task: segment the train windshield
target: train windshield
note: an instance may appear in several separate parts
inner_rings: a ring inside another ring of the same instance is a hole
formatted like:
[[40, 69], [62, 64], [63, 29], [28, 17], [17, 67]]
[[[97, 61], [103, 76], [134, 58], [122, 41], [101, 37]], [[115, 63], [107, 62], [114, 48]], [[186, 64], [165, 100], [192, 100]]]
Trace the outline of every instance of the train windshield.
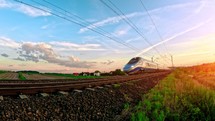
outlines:
[[127, 63], [130, 64], [134, 64], [138, 62], [141, 58], [137, 57], [138, 58], [133, 58]]

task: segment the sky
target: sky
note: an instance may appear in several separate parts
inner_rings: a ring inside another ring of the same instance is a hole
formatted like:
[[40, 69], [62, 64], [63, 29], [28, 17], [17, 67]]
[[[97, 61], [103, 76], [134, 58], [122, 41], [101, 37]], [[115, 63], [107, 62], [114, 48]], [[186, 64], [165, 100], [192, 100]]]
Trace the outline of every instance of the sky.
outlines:
[[106, 72], [117, 69], [122, 69], [125, 64], [132, 58], [138, 56], [151, 60], [151, 58], [158, 63], [161, 68], [171, 67], [171, 55], [175, 66], [187, 66], [211, 62], [215, 62], [215, 16], [212, 14], [215, 13], [215, 0], [152, 0], [62, 0], [18, 0], [19, 2], [15, 0], [0, 0], [0, 70], [36, 70], [42, 72], [49, 72], [70, 73], [86, 71], [94, 72], [95, 70], [106, 71]]

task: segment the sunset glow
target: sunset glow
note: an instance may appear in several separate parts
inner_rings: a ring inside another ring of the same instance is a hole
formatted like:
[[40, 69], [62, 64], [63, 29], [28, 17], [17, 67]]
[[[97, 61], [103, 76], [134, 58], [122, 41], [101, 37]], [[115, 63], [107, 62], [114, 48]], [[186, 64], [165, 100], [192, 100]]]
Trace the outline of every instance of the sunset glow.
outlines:
[[[55, 1], [47, 0], [81, 18], [85, 21], [84, 27], [67, 20], [77, 20], [67, 16], [60, 10], [54, 7], [43, 0], [37, 0], [38, 4], [30, 0], [21, 0], [29, 4], [44, 9], [44, 11], [22, 4], [13, 0], [0, 0], [0, 70], [35, 70], [43, 72], [54, 72], [67, 73], [99, 70], [103, 72], [122, 68], [132, 57], [139, 56], [149, 60], [153, 57], [156, 62], [162, 67], [166, 68], [171, 66], [170, 56], [173, 56], [175, 66], [187, 66], [211, 62], [215, 62], [215, 16], [212, 14], [215, 13], [215, 0], [157, 0], [151, 1], [143, 0], [150, 16], [148, 15], [146, 10], [142, 7], [139, 0], [123, 0], [112, 1], [137, 28], [144, 37], [140, 36], [129, 24], [124, 21], [123, 17], [118, 15], [98, 0], [73, 0]], [[68, 19], [59, 18], [55, 15], [56, 13]], [[112, 5], [107, 0], [107, 5]], [[94, 31], [101, 32], [104, 36]], [[100, 29], [107, 31], [102, 33]], [[109, 38], [116, 38], [114, 41]], [[151, 22], [150, 15], [153, 20]], [[55, 11], [61, 11], [61, 13]]]

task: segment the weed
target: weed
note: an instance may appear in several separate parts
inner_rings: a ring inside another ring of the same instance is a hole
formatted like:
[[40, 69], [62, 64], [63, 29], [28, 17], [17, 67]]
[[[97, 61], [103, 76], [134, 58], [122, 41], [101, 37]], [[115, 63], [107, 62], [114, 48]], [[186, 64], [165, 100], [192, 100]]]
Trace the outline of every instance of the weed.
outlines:
[[124, 109], [127, 110], [128, 110], [130, 106], [129, 103], [125, 103], [124, 105]]
[[18, 74], [18, 78], [21, 80], [25, 80], [27, 79], [23, 76], [22, 72], [19, 72]]
[[120, 84], [115, 84], [113, 85], [115, 88], [119, 88], [120, 86]]

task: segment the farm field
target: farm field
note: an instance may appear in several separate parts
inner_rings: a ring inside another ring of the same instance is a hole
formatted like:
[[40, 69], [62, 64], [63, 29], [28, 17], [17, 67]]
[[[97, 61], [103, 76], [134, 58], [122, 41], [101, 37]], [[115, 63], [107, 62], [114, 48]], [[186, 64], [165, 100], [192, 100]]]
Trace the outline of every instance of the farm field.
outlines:
[[81, 75], [76, 76], [72, 74], [68, 74], [54, 73], [44, 73], [43, 75], [49, 76], [60, 77], [70, 79], [68, 78], [73, 79], [87, 79], [96, 78], [100, 78], [102, 77], [92, 76], [79, 76]]
[[20, 79], [18, 77], [18, 73], [14, 72], [3, 72], [5, 73], [0, 73], [0, 81], [1, 79], [8, 80], [15, 80]]
[[65, 79], [89, 79], [96, 78], [100, 78], [102, 77], [90, 76], [76, 76], [72, 74], [68, 74], [52, 73], [41, 73], [37, 72], [39, 73], [25, 72], [12, 72], [0, 71], [0, 80], [44, 80], [42, 79], [48, 80]]
[[68, 77], [64, 77], [56, 76], [49, 75], [37, 74], [29, 74], [23, 73], [23, 76], [28, 80], [35, 80], [48, 79], [68, 79]]
[[213, 64], [205, 69], [205, 65], [195, 67], [187, 68], [183, 68], [177, 69], [167, 77], [163, 80], [147, 94], [142, 96], [142, 100], [133, 108], [129, 116], [131, 121], [142, 120], [146, 121], [155, 120], [159, 121], [168, 120], [175, 120], [179, 121], [194, 120], [206, 120], [210, 121], [215, 120], [215, 77], [214, 73], [215, 73]]

